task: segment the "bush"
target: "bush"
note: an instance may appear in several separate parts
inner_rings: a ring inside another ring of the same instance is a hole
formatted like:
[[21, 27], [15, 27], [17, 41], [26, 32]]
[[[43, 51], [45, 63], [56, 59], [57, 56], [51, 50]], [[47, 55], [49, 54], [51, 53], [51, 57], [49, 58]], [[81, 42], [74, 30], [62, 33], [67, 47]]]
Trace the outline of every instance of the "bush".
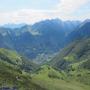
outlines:
[[60, 79], [60, 76], [56, 73], [52, 71], [50, 72], [49, 72], [48, 76], [49, 78], [53, 78]]

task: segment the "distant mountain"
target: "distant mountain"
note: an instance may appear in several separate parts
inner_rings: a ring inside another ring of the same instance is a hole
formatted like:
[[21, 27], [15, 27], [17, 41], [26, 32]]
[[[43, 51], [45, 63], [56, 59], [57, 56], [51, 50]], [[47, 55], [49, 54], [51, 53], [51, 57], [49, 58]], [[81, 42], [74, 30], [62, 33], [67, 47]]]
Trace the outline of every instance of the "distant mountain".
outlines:
[[1, 26], [1, 27], [13, 29], [18, 28], [20, 28], [26, 25], [27, 24], [23, 23], [21, 24], [5, 24]]
[[[74, 41], [75, 40], [83, 39], [86, 38], [90, 37], [90, 20], [86, 20], [78, 26], [75, 31], [73, 31], [66, 37], [65, 42], [66, 42], [69, 43]], [[65, 44], [66, 44], [67, 43], [65, 43]]]
[[[11, 25], [7, 25], [5, 26], [0, 28], [0, 38], [1, 36], [0, 41], [0, 47], [5, 48], [7, 48], [15, 50], [21, 54], [28, 57], [28, 58], [36, 60], [40, 63], [45, 61], [47, 59], [51, 59], [48, 57], [51, 57], [60, 50], [63, 46], [63, 42], [66, 36], [72, 31], [73, 31], [79, 26], [80, 22], [78, 21], [62, 21], [58, 19], [54, 19], [50, 20], [47, 20], [36, 23], [32, 25], [15, 25], [14, 29], [13, 27], [12, 29], [13, 25], [9, 26]], [[40, 62], [38, 60], [39, 58]]]
[[59, 19], [53, 19], [51, 20], [47, 20], [36, 23], [33, 25], [32, 24], [32, 29], [35, 30], [43, 31], [50, 30], [55, 30], [53, 29], [59, 30], [63, 30], [66, 35], [77, 28], [77, 26], [79, 26], [81, 22], [79, 21], [63, 21]]

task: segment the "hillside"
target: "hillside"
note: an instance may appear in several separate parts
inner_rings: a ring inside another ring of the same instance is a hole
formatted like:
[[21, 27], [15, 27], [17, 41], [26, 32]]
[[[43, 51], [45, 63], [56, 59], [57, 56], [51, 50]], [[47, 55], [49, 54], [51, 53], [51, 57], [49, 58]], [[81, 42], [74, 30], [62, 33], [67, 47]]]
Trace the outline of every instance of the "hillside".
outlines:
[[90, 85], [90, 39], [85, 39], [83, 40], [74, 42], [67, 47], [63, 49], [60, 53], [61, 54], [59, 54], [54, 58], [53, 59], [50, 63], [50, 65], [57, 69], [61, 70], [65, 70], [63, 71], [67, 72], [68, 76], [69, 77], [76, 80], [77, 81], [78, 81], [85, 84]]
[[[58, 55], [54, 58], [53, 59], [51, 62], [53, 66], [53, 63], [56, 67], [56, 64], [59, 68], [59, 65], [61, 69], [67, 69], [67, 66], [71, 64], [72, 63], [81, 62], [82, 60], [82, 63], [89, 62], [90, 55], [89, 57], [90, 51], [90, 21], [86, 21], [82, 23], [78, 28], [78, 29], [70, 33], [66, 39], [69, 40], [68, 45], [66, 43], [67, 46], [64, 48], [62, 50], [59, 55]], [[90, 67], [86, 67], [89, 68], [90, 68]]]
[[[37, 65], [36, 68], [38, 69], [33, 68], [35, 70], [33, 74], [32, 71], [31, 73], [32, 69], [24, 68], [26, 67], [22, 68], [21, 65], [22, 67], [22, 57], [15, 52], [13, 51], [1, 48], [0, 51], [0, 88], [2, 87], [6, 88], [5, 87], [10, 89], [11, 88], [16, 88], [18, 90], [27, 90], [25, 89], [30, 90], [28, 89], [33, 90], [61, 90], [59, 89], [64, 90], [89, 90], [89, 86], [85, 84], [77, 82], [78, 81], [74, 80], [71, 78], [72, 77], [68, 78], [68, 73], [63, 70], [59, 70], [58, 72], [58, 70], [53, 68], [53, 67], [46, 65], [44, 65], [39, 68], [37, 68]], [[34, 62], [32, 66], [29, 66], [33, 63], [27, 62], [25, 65], [29, 67], [30, 67], [34, 66], [35, 68]], [[73, 80], [71, 81], [70, 81], [71, 79]], [[25, 59], [24, 57], [23, 59]]]
[[[39, 90], [44, 90], [44, 88], [42, 88], [38, 85], [34, 84], [31, 80], [30, 72], [35, 65], [29, 62], [26, 66], [26, 63], [23, 63], [23, 60], [22, 60], [20, 55], [19, 55], [15, 52], [5, 49], [1, 48], [3, 49], [0, 49], [0, 88], [8, 88], [10, 89], [8, 90], [13, 90], [9, 88], [13, 88], [14, 89], [16, 88], [18, 90], [24, 90], [28, 89]], [[30, 66], [31, 65], [33, 66]]]
[[[76, 30], [71, 32], [67, 37], [65, 40], [66, 40], [65, 45], [66, 45], [60, 52], [60, 53], [55, 56], [52, 60], [47, 63], [50, 66], [56, 70], [58, 70], [62, 75], [62, 70], [64, 74], [63, 76], [66, 76], [62, 78], [61, 76], [60, 80], [63, 80], [67, 82], [67, 80], [69, 85], [70, 82], [70, 85], [73, 85], [73, 82], [75, 86], [75, 82], [78, 83], [77, 86], [77, 88], [79, 84], [81, 87], [83, 87], [84, 90], [89, 90], [90, 88], [90, 87], [87, 86], [90, 86], [90, 21], [86, 21], [82, 23]], [[68, 90], [68, 88], [64, 89], [66, 88], [62, 88], [61, 90]], [[73, 88], [70, 90], [78, 90], [78, 88], [77, 89]], [[68, 85], [67, 84], [66, 83], [64, 87]], [[80, 85], [81, 84], [85, 85], [85, 86]], [[86, 85], [87, 87], [89, 87], [85, 89]], [[53, 81], [53, 82], [57, 82], [55, 81], [57, 80]], [[59, 88], [60, 90], [60, 87]], [[80, 87], [79, 89], [80, 90]]]
[[46, 65], [45, 65], [41, 67], [37, 72], [32, 75], [32, 81], [37, 84], [41, 86], [42, 87], [46, 88], [46, 90], [89, 90], [90, 88], [90, 86], [88, 85], [82, 84], [84, 83], [77, 82], [77, 81], [70, 78], [68, 78], [68, 74], [66, 72], [59, 70], [61, 71], [59, 71], [55, 69], [50, 66]]
[[16, 66], [17, 67], [18, 65], [19, 68], [24, 70], [25, 71], [31, 72], [37, 68], [38, 66], [38, 65], [32, 62], [25, 57], [21, 56], [15, 51], [10, 50], [2, 48], [0, 48], [0, 57], [1, 61], [2, 61], [10, 65]]

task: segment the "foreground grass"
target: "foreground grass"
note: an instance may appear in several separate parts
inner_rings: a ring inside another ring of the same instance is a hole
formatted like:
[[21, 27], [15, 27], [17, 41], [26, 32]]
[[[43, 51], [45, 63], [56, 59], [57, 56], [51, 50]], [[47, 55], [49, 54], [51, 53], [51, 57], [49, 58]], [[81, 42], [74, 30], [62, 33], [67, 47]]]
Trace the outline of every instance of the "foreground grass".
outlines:
[[[72, 79], [71, 81], [67, 79], [66, 78], [65, 73], [61, 72], [63, 73], [60, 72], [59, 74], [59, 72], [54, 70], [54, 69], [46, 67], [43, 67], [41, 71], [36, 74], [32, 75], [32, 78], [33, 82], [41, 86], [42, 87], [46, 88], [48, 90], [90, 90], [90, 86], [89, 85], [85, 85], [75, 81], [75, 80]], [[56, 77], [55, 74], [54, 76], [52, 75], [53, 76], [49, 76], [49, 75], [52, 71], [53, 73], [54, 74], [56, 73]]]
[[31, 81], [31, 78], [29, 73], [26, 73], [22, 71], [21, 70], [14, 67], [5, 63], [0, 61], [0, 89], [3, 85], [3, 87], [10, 87], [8, 88], [16, 87], [17, 89], [18, 90], [45, 90], [45, 89], [40, 87], [39, 85], [35, 84]]

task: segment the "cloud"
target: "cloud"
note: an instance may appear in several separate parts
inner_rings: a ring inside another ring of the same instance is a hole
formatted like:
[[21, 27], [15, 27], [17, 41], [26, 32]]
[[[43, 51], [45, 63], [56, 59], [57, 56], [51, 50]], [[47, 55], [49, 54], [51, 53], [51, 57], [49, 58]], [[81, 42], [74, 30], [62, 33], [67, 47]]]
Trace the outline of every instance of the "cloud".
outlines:
[[59, 4], [57, 6], [57, 10], [61, 13], [66, 14], [70, 14], [74, 12], [81, 7], [89, 2], [89, 0], [59, 0]]
[[84, 5], [88, 3], [90, 1], [88, 0], [77, 0], [79, 1], [73, 0], [58, 0], [60, 1], [56, 7], [55, 9], [51, 10], [40, 10], [26, 9], [22, 9], [17, 11], [9, 12], [0, 12], [0, 24], [9, 23], [29, 23], [31, 24], [42, 20], [55, 18], [59, 18], [64, 20], [68, 20], [68, 19], [70, 20], [79, 19], [83, 20], [84, 19], [90, 18], [90, 13], [88, 12], [87, 14], [83, 14], [79, 16], [76, 16], [76, 14], [73, 15], [72, 13], [74, 13], [80, 8]]
[[33, 10], [29, 9], [31, 10], [28, 9], [24, 9], [22, 10], [11, 12], [1, 12], [0, 15], [0, 23], [23, 23], [21, 22], [28, 23], [33, 23], [39, 20], [45, 19], [47, 17], [46, 13], [41, 11]]
[[0, 12], [0, 24], [9, 23], [28, 23], [33, 24], [34, 23], [42, 20], [56, 18], [57, 16], [57, 15], [56, 11], [52, 10], [48, 11], [50, 10], [43, 10], [45, 11], [39, 10], [27, 9], [23, 9], [21, 10], [10, 12]]

